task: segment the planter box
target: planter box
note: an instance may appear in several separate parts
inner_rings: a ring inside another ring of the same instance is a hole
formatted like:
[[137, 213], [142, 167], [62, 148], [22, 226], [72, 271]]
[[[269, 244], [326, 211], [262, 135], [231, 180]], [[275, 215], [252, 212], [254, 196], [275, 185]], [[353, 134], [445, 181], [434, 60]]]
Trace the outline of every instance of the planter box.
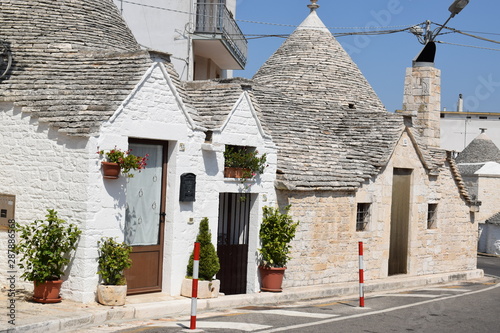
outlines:
[[224, 177], [227, 178], [243, 178], [244, 173], [247, 172], [247, 173], [250, 172], [250, 169], [244, 168], [224, 167]]
[[125, 303], [127, 292], [127, 285], [98, 285], [97, 291], [98, 303], [109, 306], [117, 306], [124, 305]]
[[[198, 298], [202, 299], [211, 298], [217, 298], [219, 294], [220, 286], [220, 280], [213, 280], [211, 281], [198, 281]], [[192, 297], [192, 279], [184, 279], [182, 285], [181, 292], [181, 296]]]

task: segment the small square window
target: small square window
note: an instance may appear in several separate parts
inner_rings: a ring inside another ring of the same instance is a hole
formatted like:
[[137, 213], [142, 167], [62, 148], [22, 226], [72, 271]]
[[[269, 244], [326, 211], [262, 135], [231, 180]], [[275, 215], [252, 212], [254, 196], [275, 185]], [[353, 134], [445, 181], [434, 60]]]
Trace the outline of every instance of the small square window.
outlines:
[[437, 227], [437, 204], [428, 204], [427, 219], [427, 229], [436, 229]]
[[356, 225], [356, 231], [366, 231], [370, 216], [370, 208], [371, 204], [369, 203], [359, 203], [357, 204]]

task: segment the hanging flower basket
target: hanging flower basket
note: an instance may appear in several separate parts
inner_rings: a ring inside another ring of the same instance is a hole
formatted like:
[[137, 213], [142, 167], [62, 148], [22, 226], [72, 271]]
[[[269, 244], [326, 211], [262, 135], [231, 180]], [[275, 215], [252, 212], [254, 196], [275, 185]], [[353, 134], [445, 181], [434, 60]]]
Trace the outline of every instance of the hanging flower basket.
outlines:
[[120, 166], [118, 163], [106, 162], [101, 162], [102, 169], [103, 173], [103, 178], [110, 179], [116, 179], [119, 177], [120, 171]]

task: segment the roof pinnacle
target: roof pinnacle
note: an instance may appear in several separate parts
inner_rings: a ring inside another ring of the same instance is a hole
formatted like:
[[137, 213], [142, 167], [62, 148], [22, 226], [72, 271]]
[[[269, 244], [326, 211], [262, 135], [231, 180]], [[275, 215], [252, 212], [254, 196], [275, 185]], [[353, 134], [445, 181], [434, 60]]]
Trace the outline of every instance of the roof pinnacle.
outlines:
[[316, 4], [318, 0], [310, 0], [311, 2], [312, 3], [306, 6], [311, 9], [311, 12], [316, 10], [316, 9], [320, 7], [318, 4]]

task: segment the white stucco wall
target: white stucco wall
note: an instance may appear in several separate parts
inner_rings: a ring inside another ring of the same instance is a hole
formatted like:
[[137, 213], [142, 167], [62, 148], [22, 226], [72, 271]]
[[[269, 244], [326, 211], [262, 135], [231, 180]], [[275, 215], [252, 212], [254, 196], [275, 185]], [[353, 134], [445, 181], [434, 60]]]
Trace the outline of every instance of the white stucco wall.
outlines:
[[480, 228], [480, 233], [479, 244], [478, 248], [479, 252], [491, 254], [496, 255], [500, 255], [500, 225], [494, 224], [481, 224], [479, 230]]
[[[11, 104], [4, 103], [0, 105], [0, 155], [2, 159], [0, 166], [0, 193], [16, 195], [15, 217], [17, 222], [23, 224], [31, 222], [36, 219], [45, 219], [46, 209], [54, 209], [59, 213], [59, 217], [76, 224], [83, 230], [86, 226], [86, 212], [88, 200], [88, 183], [90, 165], [89, 158], [89, 143], [87, 139], [72, 137], [62, 134], [15, 108]], [[74, 261], [68, 271], [68, 279], [63, 285], [63, 297], [72, 298], [73, 294], [70, 290], [70, 285], [78, 290], [84, 289], [83, 282], [77, 278], [79, 262]], [[6, 230], [0, 230], [0, 253], [7, 253]], [[3, 259], [0, 263], [0, 287], [5, 284], [6, 280], [2, 278], [7, 272], [7, 261]], [[32, 284], [24, 282], [18, 277], [17, 283], [18, 287], [32, 288]], [[86, 256], [84, 249], [80, 246], [76, 256], [81, 257]]]
[[[180, 76], [184, 80], [193, 79], [194, 64], [192, 42], [192, 33], [194, 32], [196, 13], [196, 0], [143, 0], [139, 3], [132, 3], [119, 0], [113, 0], [118, 9], [121, 13], [138, 42], [143, 46], [152, 49], [172, 54], [172, 62]], [[236, 0], [226, 0], [226, 6], [234, 15], [236, 11]], [[207, 65], [200, 62], [197, 70], [204, 72]], [[223, 72], [223, 77], [232, 77], [232, 71], [228, 70]]]
[[[483, 128], [487, 129], [487, 136], [500, 148], [500, 113], [486, 113], [480, 114], [461, 112], [453, 113], [449, 112], [445, 114], [445, 118], [440, 118], [441, 136], [441, 148], [448, 150], [454, 150], [460, 153], [473, 140], [481, 133], [481, 129]], [[480, 116], [489, 118], [487, 119], [479, 119]]]
[[[88, 138], [69, 137], [12, 108], [9, 104], [0, 104], [0, 150], [3, 161], [0, 165], [0, 193], [16, 195], [16, 218], [21, 224], [44, 217], [46, 208], [55, 208], [61, 217], [79, 225], [83, 231], [75, 257], [68, 269], [63, 286], [62, 297], [86, 303], [95, 301], [95, 291], [100, 278], [97, 274], [97, 242], [103, 237], [117, 237], [122, 241], [125, 223], [126, 179], [108, 180], [102, 178], [99, 155], [95, 152], [101, 149], [107, 150], [116, 147], [127, 150], [129, 138], [162, 140], [168, 142], [168, 165], [163, 270], [163, 292], [178, 296], [186, 271], [186, 267], [202, 218], [208, 216], [214, 244], [216, 244], [218, 220], [219, 192], [242, 192], [242, 183], [232, 179], [224, 179], [223, 172], [224, 166], [223, 153], [225, 144], [254, 146], [262, 153], [268, 153], [268, 166], [264, 174], [257, 177], [248, 190], [254, 200], [251, 217], [249, 254], [254, 255], [258, 244], [258, 229], [262, 206], [274, 204], [274, 177], [276, 170], [276, 149], [269, 137], [265, 136], [250, 104], [247, 93], [243, 92], [223, 127], [214, 131], [212, 144], [205, 144], [205, 134], [202, 128], [197, 128], [183, 108], [183, 103], [176, 92], [163, 65], [156, 62], [145, 74], [141, 82], [109, 120], [103, 124], [98, 135]], [[180, 175], [188, 172], [197, 174], [196, 201], [191, 203], [179, 202]], [[257, 290], [257, 277], [255, 259], [250, 255], [248, 265], [248, 292]], [[0, 251], [6, 253], [6, 232], [0, 231]], [[0, 278], [7, 272], [6, 262], [2, 260]]]
[[[248, 191], [254, 194], [255, 202], [252, 212], [249, 253], [255, 253], [258, 241], [258, 222], [262, 205], [273, 203], [273, 185], [276, 166], [275, 148], [270, 139], [264, 136], [246, 93], [242, 93], [240, 100], [235, 102], [234, 108], [227, 121], [220, 130], [214, 131], [212, 144], [204, 143], [205, 133], [200, 129], [194, 128], [191, 120], [183, 110], [183, 106], [169, 84], [160, 64], [153, 66], [143, 82], [111, 120], [103, 124], [101, 135], [90, 143], [100, 149], [110, 149], [116, 145], [121, 148], [127, 148], [129, 137], [167, 141], [169, 145], [168, 172], [164, 253], [163, 292], [177, 296], [180, 292], [182, 280], [186, 273], [186, 267], [198, 230], [200, 221], [204, 216], [209, 218], [213, 241], [216, 245], [218, 220], [219, 192], [240, 192], [243, 185], [237, 181], [224, 179], [223, 174], [224, 165], [223, 154], [225, 144], [254, 146], [262, 153], [268, 153], [268, 166], [265, 173], [257, 178]], [[121, 179], [110, 184], [102, 179], [98, 171], [99, 164], [96, 159], [94, 176], [90, 180], [91, 195], [101, 200], [90, 208], [91, 216], [89, 226], [96, 231], [91, 242], [95, 243], [102, 235], [101, 231], [123, 238], [125, 192], [120, 189], [125, 185], [125, 180]], [[187, 172], [197, 174], [196, 201], [187, 203], [179, 202], [180, 175]], [[257, 273], [249, 261], [248, 279], [249, 283], [248, 292], [255, 291]]]

